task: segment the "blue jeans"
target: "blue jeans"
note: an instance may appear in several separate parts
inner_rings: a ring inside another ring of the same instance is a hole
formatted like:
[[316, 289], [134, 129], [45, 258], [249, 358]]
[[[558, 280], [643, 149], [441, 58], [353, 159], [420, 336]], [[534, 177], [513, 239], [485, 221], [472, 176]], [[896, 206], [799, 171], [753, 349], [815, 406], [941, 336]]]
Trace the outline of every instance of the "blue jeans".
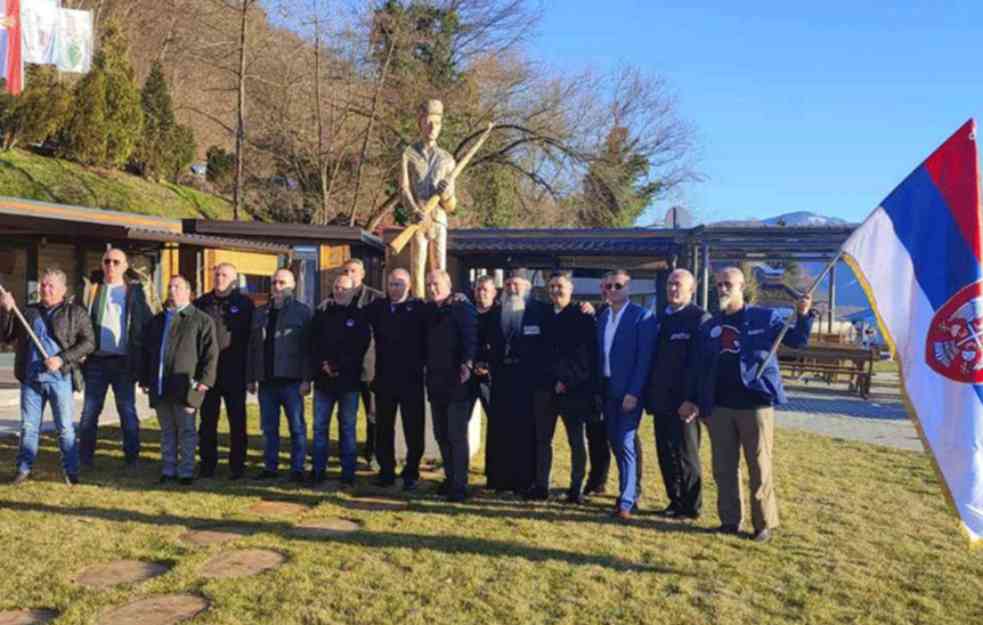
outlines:
[[38, 451], [40, 431], [45, 404], [50, 402], [54, 421], [58, 433], [64, 471], [70, 475], [77, 475], [79, 468], [79, 456], [72, 416], [73, 407], [72, 384], [70, 380], [36, 382], [23, 384], [21, 388], [21, 433], [20, 446], [16, 462], [19, 472], [30, 472]]
[[354, 479], [357, 453], [356, 432], [356, 423], [359, 401], [359, 391], [341, 392], [328, 392], [315, 390], [315, 412], [313, 430], [312, 468], [315, 473], [321, 473], [326, 469], [328, 454], [328, 446], [331, 418], [336, 404], [338, 404], [340, 453], [343, 479]]
[[124, 357], [114, 357], [110, 358], [90, 357], [85, 364], [83, 372], [85, 382], [84, 403], [79, 426], [80, 434], [80, 456], [83, 464], [92, 465], [98, 436], [98, 423], [108, 389], [112, 386], [123, 437], [123, 448], [126, 462], [136, 461], [140, 453], [139, 420], [135, 405], [135, 382], [128, 368], [128, 359]]
[[620, 510], [631, 511], [638, 497], [638, 487], [636, 437], [642, 414], [641, 404], [628, 414], [622, 410], [622, 400], [607, 398], [604, 402], [604, 418], [608, 436], [616, 461], [619, 473], [619, 491], [618, 506]]
[[282, 406], [287, 418], [291, 441], [291, 472], [303, 472], [306, 453], [306, 423], [304, 413], [304, 399], [300, 393], [300, 382], [261, 382], [258, 395], [261, 417], [261, 424], [264, 440], [264, 465], [267, 470], [276, 471], [278, 467], [280, 443], [279, 429], [280, 421], [280, 410]]

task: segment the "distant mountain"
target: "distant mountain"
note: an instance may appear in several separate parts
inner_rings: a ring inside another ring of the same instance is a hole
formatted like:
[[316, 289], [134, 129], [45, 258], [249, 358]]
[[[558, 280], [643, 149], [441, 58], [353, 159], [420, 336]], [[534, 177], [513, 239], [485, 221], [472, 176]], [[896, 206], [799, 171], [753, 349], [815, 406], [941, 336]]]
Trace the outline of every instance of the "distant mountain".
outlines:
[[761, 220], [754, 219], [742, 220], [726, 220], [710, 223], [713, 226], [749, 227], [772, 226], [834, 226], [845, 225], [849, 222], [839, 218], [829, 217], [806, 211], [796, 211]]

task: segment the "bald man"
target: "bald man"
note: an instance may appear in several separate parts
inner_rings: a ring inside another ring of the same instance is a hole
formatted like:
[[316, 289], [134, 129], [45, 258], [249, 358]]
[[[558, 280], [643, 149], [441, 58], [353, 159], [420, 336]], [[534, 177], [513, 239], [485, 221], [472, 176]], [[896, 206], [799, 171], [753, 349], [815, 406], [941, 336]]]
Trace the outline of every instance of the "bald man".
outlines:
[[250, 346], [247, 365], [248, 392], [259, 394], [261, 425], [264, 441], [264, 468], [258, 475], [258, 479], [275, 479], [278, 475], [280, 412], [282, 408], [287, 418], [291, 440], [291, 462], [290, 481], [297, 483], [303, 482], [306, 451], [306, 423], [304, 415], [304, 397], [310, 393], [312, 372], [310, 331], [313, 314], [309, 307], [294, 298], [295, 278], [290, 270], [280, 269], [272, 276], [269, 303], [256, 309], [250, 333]]
[[700, 514], [702, 505], [700, 460], [699, 456], [700, 426], [696, 420], [684, 421], [678, 414], [678, 410], [688, 396], [687, 386], [691, 371], [697, 364], [699, 328], [711, 317], [706, 311], [692, 303], [695, 284], [693, 275], [685, 269], [676, 269], [667, 278], [667, 307], [659, 312], [655, 354], [645, 397], [646, 409], [654, 418], [657, 455], [669, 503], [659, 514], [673, 518], [696, 519]]

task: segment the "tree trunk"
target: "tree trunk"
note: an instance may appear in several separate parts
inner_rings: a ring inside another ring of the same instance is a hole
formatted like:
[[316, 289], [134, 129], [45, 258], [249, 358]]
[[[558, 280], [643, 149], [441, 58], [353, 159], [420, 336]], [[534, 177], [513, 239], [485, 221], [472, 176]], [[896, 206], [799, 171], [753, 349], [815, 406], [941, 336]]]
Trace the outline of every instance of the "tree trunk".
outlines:
[[247, 16], [250, 0], [241, 0], [241, 21], [239, 49], [238, 94], [236, 142], [236, 169], [234, 191], [234, 220], [239, 220], [242, 205], [243, 149], [245, 135], [244, 118], [245, 99], [246, 53]]

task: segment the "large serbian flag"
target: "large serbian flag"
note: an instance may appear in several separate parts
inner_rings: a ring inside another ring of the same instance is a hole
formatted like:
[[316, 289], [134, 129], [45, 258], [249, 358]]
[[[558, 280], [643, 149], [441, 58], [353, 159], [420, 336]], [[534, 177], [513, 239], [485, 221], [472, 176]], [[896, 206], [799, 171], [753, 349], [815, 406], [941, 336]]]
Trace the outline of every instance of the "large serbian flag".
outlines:
[[6, 79], [6, 90], [13, 95], [21, 94], [23, 87], [24, 63], [23, 65], [20, 11], [20, 0], [0, 0], [0, 78]]
[[877, 316], [880, 328], [900, 366], [902, 388], [910, 415], [936, 465], [945, 491], [973, 542], [983, 537], [983, 271], [981, 267], [983, 240], [975, 122], [971, 119], [920, 165], [883, 202], [850, 237], [843, 247], [844, 257], [858, 277]]

